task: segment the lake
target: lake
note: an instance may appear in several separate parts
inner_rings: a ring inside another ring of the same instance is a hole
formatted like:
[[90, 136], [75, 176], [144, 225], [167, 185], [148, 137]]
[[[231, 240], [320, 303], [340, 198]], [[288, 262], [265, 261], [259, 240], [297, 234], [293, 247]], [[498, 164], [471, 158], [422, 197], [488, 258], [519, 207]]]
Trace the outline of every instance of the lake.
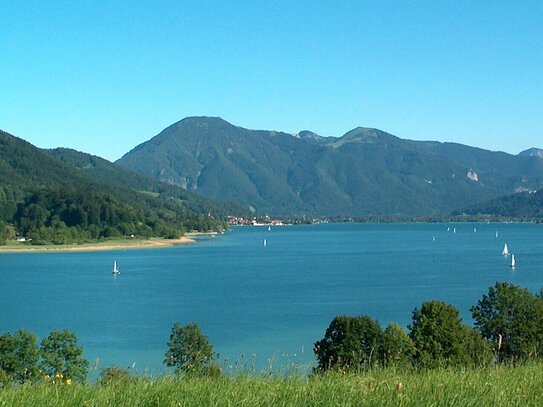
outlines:
[[[197, 244], [156, 249], [134, 249], [105, 252], [0, 254], [0, 333], [25, 328], [43, 338], [53, 329], [68, 329], [76, 333], [91, 364], [98, 360], [98, 369], [113, 365], [127, 367], [135, 363], [136, 371], [157, 374], [166, 371], [162, 363], [173, 322], [198, 323], [228, 368], [236, 369], [236, 362], [256, 365], [258, 370], [284, 368], [294, 363], [308, 364], [313, 361], [312, 344], [322, 338], [329, 323], [335, 315], [370, 315], [384, 326], [393, 321], [405, 327], [410, 323], [412, 310], [426, 300], [439, 299], [458, 307], [466, 323], [471, 323], [469, 310], [496, 281], [509, 281], [537, 293], [543, 286], [543, 225], [531, 224], [326, 224], [309, 226], [257, 227], [235, 227], [223, 235], [201, 239]], [[500, 255], [505, 241], [517, 259], [517, 268], [509, 267], [510, 259]], [[111, 272], [115, 259], [122, 274], [116, 278]]]

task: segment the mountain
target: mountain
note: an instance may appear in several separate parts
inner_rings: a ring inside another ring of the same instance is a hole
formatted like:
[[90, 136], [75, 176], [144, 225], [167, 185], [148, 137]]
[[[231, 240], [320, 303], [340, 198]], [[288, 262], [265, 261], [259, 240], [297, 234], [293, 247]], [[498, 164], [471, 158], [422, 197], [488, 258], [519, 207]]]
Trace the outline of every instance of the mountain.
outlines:
[[307, 130], [296, 135], [275, 131], [250, 130], [235, 126], [217, 117], [188, 117], [170, 126], [148, 141], [138, 146], [117, 161], [119, 165], [132, 171], [218, 199], [230, 199], [254, 207], [260, 213], [280, 215], [310, 214], [315, 215], [422, 215], [450, 213], [452, 210], [522, 190], [534, 190], [543, 186], [543, 161], [535, 157], [513, 156], [505, 153], [488, 151], [459, 144], [404, 140], [380, 130], [360, 127], [352, 130], [339, 138], [323, 138]]
[[543, 149], [535, 148], [530, 148], [530, 149], [523, 151], [517, 155], [521, 156], [533, 156], [541, 158], [543, 158]]
[[335, 139], [332, 137], [324, 137], [317, 134], [313, 132], [306, 130], [302, 131], [297, 134], [294, 134], [293, 136], [301, 139], [307, 141], [320, 145], [326, 144], [330, 142]]
[[189, 192], [179, 186], [168, 184], [140, 174], [133, 172], [100, 157], [71, 149], [67, 148], [57, 148], [42, 151], [78, 170], [78, 172], [97, 182], [109, 185], [152, 194], [158, 196], [180, 200], [187, 209], [197, 213], [211, 213], [217, 217], [222, 218], [228, 215], [247, 215], [247, 210], [237, 203], [217, 200]]
[[[137, 191], [113, 182], [98, 182], [72, 166], [66, 164], [40, 149], [21, 139], [0, 130], [0, 221], [13, 225], [19, 233], [33, 238], [34, 242], [45, 242], [62, 243], [70, 241], [82, 241], [102, 237], [125, 236], [129, 235], [174, 237], [180, 235], [184, 230], [197, 229], [205, 230], [222, 228], [222, 223], [207, 216], [207, 212], [196, 212], [187, 208], [186, 202], [190, 198], [187, 193], [184, 202], [179, 196]], [[119, 174], [124, 173], [126, 181], [130, 177], [126, 170], [119, 169]], [[111, 172], [110, 178], [119, 175]], [[171, 187], [164, 190], [170, 192]]]

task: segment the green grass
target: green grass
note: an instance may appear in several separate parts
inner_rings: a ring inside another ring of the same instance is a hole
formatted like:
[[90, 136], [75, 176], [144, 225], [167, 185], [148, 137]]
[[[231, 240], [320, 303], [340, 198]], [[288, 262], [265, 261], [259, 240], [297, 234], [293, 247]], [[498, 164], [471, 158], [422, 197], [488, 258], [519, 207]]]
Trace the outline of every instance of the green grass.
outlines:
[[502, 366], [498, 367], [460, 370], [445, 369], [417, 372], [413, 371], [386, 369], [358, 375], [331, 374], [309, 378], [268, 376], [225, 376], [217, 378], [186, 377], [182, 378], [166, 377], [154, 379], [143, 378], [127, 383], [122, 383], [105, 386], [97, 384], [56, 385], [45, 383], [0, 388], [0, 406], [160, 406], [464, 406], [543, 406], [543, 363], [532, 363], [518, 367]]

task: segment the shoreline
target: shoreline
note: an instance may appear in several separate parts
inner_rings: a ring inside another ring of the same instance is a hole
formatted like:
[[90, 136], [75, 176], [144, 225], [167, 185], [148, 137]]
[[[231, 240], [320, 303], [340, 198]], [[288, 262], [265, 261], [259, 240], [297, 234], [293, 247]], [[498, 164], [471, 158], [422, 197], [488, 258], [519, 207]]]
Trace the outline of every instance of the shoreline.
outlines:
[[204, 235], [210, 235], [213, 233], [198, 232], [196, 233], [188, 233], [178, 239], [165, 239], [161, 238], [139, 239], [130, 240], [128, 239], [99, 242], [65, 245], [46, 245], [42, 246], [38, 245], [35, 246], [22, 244], [12, 243], [4, 246], [0, 246], [0, 254], [5, 253], [54, 253], [77, 252], [110, 251], [115, 250], [138, 249], [148, 249], [169, 247], [173, 246], [191, 244], [198, 242], [194, 237]]

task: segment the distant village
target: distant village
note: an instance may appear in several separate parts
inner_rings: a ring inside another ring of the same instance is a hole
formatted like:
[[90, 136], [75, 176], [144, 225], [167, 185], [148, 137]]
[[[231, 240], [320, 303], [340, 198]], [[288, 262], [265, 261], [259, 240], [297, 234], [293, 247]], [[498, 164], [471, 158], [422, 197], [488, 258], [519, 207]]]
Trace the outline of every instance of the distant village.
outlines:
[[267, 216], [256, 218], [257, 217], [249, 218], [241, 217], [229, 216], [227, 222], [230, 226], [280, 226], [285, 225], [291, 223], [285, 223], [283, 220], [271, 218], [272, 217]]

